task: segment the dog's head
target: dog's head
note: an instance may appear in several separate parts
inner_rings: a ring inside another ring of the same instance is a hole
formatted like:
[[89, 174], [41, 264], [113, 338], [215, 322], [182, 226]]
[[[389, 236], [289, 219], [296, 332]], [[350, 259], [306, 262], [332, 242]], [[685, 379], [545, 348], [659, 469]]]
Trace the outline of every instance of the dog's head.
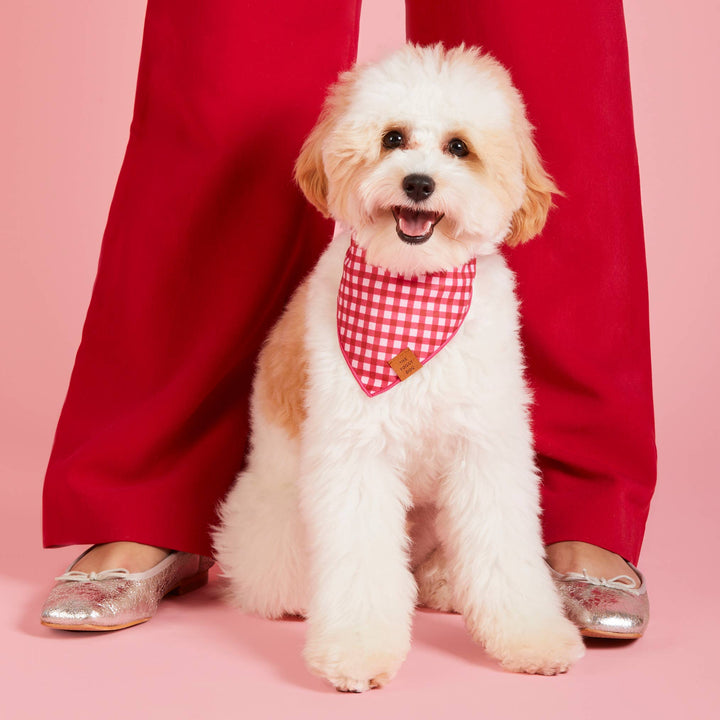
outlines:
[[474, 256], [494, 252], [503, 242], [513, 246], [534, 236], [543, 228], [556, 186], [540, 164], [522, 99], [505, 70], [497, 61], [473, 48], [420, 47], [408, 45], [378, 64], [358, 67], [342, 75], [329, 92], [319, 121], [307, 139], [296, 164], [296, 179], [307, 198], [324, 214], [353, 229], [358, 244], [365, 249], [368, 262], [405, 274], [420, 274], [460, 266]]

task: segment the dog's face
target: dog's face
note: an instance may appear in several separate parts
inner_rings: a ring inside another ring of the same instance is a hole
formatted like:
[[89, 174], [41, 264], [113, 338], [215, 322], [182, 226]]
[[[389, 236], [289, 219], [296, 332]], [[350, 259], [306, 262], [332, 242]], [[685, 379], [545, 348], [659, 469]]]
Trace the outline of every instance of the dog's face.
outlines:
[[406, 46], [378, 65], [361, 66], [343, 75], [329, 93], [320, 120], [304, 144], [296, 166], [296, 179], [306, 196], [320, 211], [352, 229], [359, 245], [365, 249], [368, 262], [408, 275], [459, 267], [474, 256], [495, 252], [504, 241], [512, 245], [525, 241], [542, 230], [556, 188], [540, 164], [522, 102], [507, 73], [497, 62], [473, 49], [456, 48], [446, 51], [440, 45], [431, 47]]

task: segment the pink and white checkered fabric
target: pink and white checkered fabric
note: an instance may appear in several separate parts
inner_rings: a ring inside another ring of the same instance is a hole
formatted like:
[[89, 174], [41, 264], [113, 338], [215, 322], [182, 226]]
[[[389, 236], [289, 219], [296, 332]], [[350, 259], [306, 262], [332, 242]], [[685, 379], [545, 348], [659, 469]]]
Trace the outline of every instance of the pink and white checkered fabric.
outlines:
[[475, 259], [451, 271], [408, 278], [368, 264], [365, 260], [365, 252], [353, 240], [346, 254], [337, 303], [337, 326], [341, 350], [352, 373], [367, 395], [373, 397], [390, 389], [401, 381], [388, 363], [407, 347], [412, 351], [423, 365], [442, 349], [458, 331], [468, 312], [472, 297], [472, 285], [476, 269]]

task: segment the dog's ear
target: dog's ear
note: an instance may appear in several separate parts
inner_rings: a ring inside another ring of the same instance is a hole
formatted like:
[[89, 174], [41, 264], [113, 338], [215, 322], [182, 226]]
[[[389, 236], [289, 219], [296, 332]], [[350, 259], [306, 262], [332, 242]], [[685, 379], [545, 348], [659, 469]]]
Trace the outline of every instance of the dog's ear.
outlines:
[[323, 163], [323, 143], [330, 126], [330, 118], [327, 112], [323, 111], [319, 121], [304, 142], [295, 165], [294, 175], [297, 183], [305, 196], [325, 217], [329, 216], [327, 201], [328, 189], [328, 182]]
[[524, 120], [522, 129], [519, 133], [523, 169], [526, 191], [525, 197], [521, 206], [513, 215], [510, 232], [505, 241], [508, 245], [512, 247], [525, 242], [540, 233], [545, 224], [549, 210], [553, 205], [552, 194], [561, 194], [550, 175], [544, 169], [532, 136], [532, 129], [528, 122]]
[[361, 66], [357, 66], [352, 70], [342, 73], [335, 84], [330, 88], [318, 121], [304, 143], [295, 165], [295, 180], [306, 197], [326, 218], [330, 216], [328, 201], [329, 183], [323, 157], [326, 145], [349, 107], [356, 80], [361, 70]]

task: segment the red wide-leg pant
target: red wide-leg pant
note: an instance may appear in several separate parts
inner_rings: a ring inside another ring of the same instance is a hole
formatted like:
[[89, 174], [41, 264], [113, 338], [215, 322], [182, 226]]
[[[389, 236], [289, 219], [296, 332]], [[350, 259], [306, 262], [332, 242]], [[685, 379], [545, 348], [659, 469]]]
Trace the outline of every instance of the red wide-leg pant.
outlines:
[[[273, 0], [149, 0], [134, 115], [127, 151], [105, 231], [96, 283], [47, 472], [44, 495], [44, 541], [46, 546], [128, 540], [210, 555], [208, 532], [217, 505], [243, 461], [248, 431], [247, 403], [255, 356], [262, 339], [300, 278], [309, 270], [331, 235], [331, 227], [305, 202], [291, 182], [292, 165], [302, 141], [316, 119], [325, 88], [355, 57], [360, 1], [303, 3]], [[637, 561], [656, 476], [644, 248], [621, 0], [590, 4], [559, 0], [447, 1], [407, 0], [408, 32], [411, 41], [480, 44], [506, 63], [525, 96], [543, 157], [565, 195], [557, 203], [543, 236], [509, 253], [522, 299], [529, 378], [535, 393], [534, 428], [543, 479], [545, 541], [586, 540]]]

